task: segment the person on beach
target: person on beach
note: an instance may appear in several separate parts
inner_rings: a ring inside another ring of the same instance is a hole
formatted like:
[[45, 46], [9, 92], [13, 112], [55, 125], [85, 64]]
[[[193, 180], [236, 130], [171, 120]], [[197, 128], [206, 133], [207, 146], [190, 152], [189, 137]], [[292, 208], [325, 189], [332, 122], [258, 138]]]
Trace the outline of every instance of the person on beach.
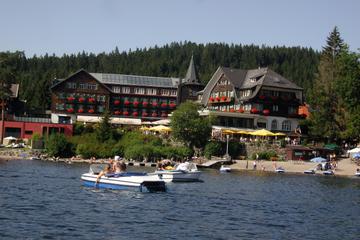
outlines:
[[110, 164], [106, 164], [105, 168], [99, 173], [97, 177], [95, 182], [96, 184], [99, 183], [100, 180], [102, 176], [107, 176], [105, 175], [113, 173], [112, 169], [112, 165]]
[[257, 164], [255, 160], [253, 163], [253, 170], [256, 170], [257, 166]]

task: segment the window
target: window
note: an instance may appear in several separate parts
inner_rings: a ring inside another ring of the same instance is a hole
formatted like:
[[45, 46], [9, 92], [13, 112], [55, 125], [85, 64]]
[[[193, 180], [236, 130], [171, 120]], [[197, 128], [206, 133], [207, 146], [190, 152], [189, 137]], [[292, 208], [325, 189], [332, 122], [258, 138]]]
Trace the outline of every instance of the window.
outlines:
[[56, 108], [55, 106], [56, 110], [64, 110], [64, 104], [62, 103], [60, 104], [56, 104]]
[[33, 131], [29, 130], [25, 130], [25, 135], [32, 135], [33, 133]]
[[271, 130], [277, 130], [278, 126], [277, 120], [273, 119], [275, 120], [272, 120], [271, 125]]
[[65, 93], [61, 92], [58, 94], [58, 98], [61, 99], [65, 99], [66, 97]]
[[120, 93], [121, 92], [121, 88], [118, 86], [113, 86], [112, 89], [114, 93]]
[[170, 93], [168, 89], [161, 89], [161, 95], [166, 96], [170, 95]]
[[122, 87], [122, 93], [130, 93], [130, 87]]
[[104, 112], [104, 108], [105, 110], [104, 106], [100, 105], [99, 104], [97, 111], [101, 113]]
[[278, 105], [273, 105], [273, 112], [278, 112], [279, 108]]
[[105, 102], [106, 100], [106, 96], [102, 95], [98, 95], [100, 96], [97, 96], [97, 101], [100, 102]]
[[244, 107], [245, 112], [246, 111], [250, 111], [251, 109], [251, 104], [245, 104]]
[[156, 93], [156, 89], [152, 88], [150, 88], [146, 89], [147, 96], [148, 95], [156, 95], [157, 91]]
[[76, 89], [76, 83], [74, 82], [67, 82], [66, 84], [67, 88], [72, 89]]
[[140, 88], [136, 87], [134, 89], [134, 93], [137, 94], [144, 94], [145, 93], [145, 89], [144, 88]]
[[293, 107], [294, 106], [289, 106], [288, 109], [288, 113], [291, 114], [296, 114], [297, 112], [297, 108]]
[[93, 84], [89, 83], [88, 85], [88, 89], [95, 90], [99, 89], [98, 88], [98, 84]]
[[251, 90], [243, 90], [245, 91], [240, 91], [240, 97], [242, 98], [247, 97], [251, 95]]
[[286, 120], [282, 122], [282, 130], [285, 131], [291, 131], [291, 122], [288, 120]]
[[97, 90], [98, 88], [98, 84], [88, 83], [80, 83], [79, 85], [79, 89], [84, 89]]
[[177, 96], [177, 90], [170, 90], [170, 95], [173, 96]]

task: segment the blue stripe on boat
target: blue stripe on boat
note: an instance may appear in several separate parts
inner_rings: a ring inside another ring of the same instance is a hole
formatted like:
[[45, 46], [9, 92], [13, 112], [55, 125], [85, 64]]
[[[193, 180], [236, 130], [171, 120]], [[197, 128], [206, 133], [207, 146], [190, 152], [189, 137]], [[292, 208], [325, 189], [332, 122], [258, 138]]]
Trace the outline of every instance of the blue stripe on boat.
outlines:
[[90, 187], [101, 188], [108, 189], [123, 190], [127, 190], [137, 188], [140, 190], [141, 187], [135, 186], [126, 186], [113, 184], [105, 183], [99, 183], [95, 184], [95, 182], [89, 181], [83, 181], [84, 186]]

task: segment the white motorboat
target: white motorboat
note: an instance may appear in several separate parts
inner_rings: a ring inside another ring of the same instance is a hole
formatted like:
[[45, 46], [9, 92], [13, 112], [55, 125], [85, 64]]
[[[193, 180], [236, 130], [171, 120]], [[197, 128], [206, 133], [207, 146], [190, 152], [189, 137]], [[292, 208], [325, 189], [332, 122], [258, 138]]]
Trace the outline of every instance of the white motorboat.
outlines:
[[313, 169], [308, 169], [310, 170], [306, 170], [305, 169], [304, 174], [315, 174], [315, 170]]
[[194, 182], [199, 181], [200, 176], [202, 172], [198, 170], [196, 165], [193, 163], [185, 162], [174, 166], [174, 170], [158, 170], [154, 172], [149, 174], [150, 175], [155, 175], [166, 182]]
[[322, 172], [324, 173], [322, 174], [327, 175], [334, 175], [334, 172], [331, 170], [327, 170]]
[[221, 165], [220, 169], [218, 170], [221, 172], [231, 172], [231, 168], [229, 166]]
[[81, 179], [84, 185], [89, 187], [104, 188], [122, 190], [137, 190], [141, 192], [145, 191], [152, 192], [165, 192], [166, 188], [165, 181], [160, 179], [158, 175], [148, 175], [147, 173], [137, 172], [127, 172], [116, 174], [108, 174], [101, 177], [97, 184], [96, 180], [101, 168], [99, 164], [94, 164], [90, 166], [90, 172], [82, 174]]
[[285, 173], [285, 169], [281, 167], [279, 167], [275, 169], [275, 172], [278, 173]]
[[360, 177], [360, 171], [356, 171], [355, 176]]

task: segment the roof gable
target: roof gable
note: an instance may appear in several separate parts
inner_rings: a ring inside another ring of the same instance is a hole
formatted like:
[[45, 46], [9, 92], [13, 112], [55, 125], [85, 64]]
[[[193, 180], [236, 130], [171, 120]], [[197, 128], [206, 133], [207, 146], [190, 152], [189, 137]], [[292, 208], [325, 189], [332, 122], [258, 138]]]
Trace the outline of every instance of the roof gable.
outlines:
[[94, 77], [89, 73], [85, 70], [83, 69], [81, 69], [79, 70], [63, 80], [56, 83], [52, 86], [50, 88], [51, 90], [55, 89], [61, 85], [68, 81], [77, 75], [81, 74], [85, 74], [89, 76], [89, 77], [97, 82], [103, 87], [107, 90], [111, 92], [111, 89], [110, 89], [96, 78]]

